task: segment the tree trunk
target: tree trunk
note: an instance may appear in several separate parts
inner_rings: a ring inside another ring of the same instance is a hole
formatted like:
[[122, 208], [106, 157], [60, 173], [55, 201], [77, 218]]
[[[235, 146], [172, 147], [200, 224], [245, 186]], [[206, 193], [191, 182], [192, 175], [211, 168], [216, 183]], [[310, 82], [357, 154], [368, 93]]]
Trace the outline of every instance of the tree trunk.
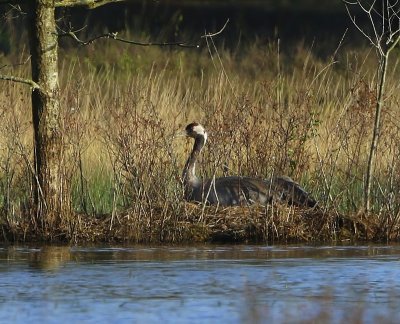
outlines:
[[67, 202], [63, 193], [62, 168], [63, 153], [62, 136], [60, 126], [60, 103], [58, 69], [58, 48], [55, 19], [55, 9], [53, 0], [33, 0], [29, 12], [30, 16], [29, 23], [32, 78], [41, 88], [32, 91], [32, 108], [34, 135], [35, 189], [34, 196], [36, 211], [44, 230], [55, 226], [61, 218], [61, 214], [65, 209]]
[[377, 147], [380, 134], [380, 130], [381, 126], [380, 124], [381, 114], [383, 104], [384, 86], [385, 86], [389, 51], [380, 57], [379, 71], [378, 75], [380, 76], [378, 93], [377, 94], [377, 100], [375, 110], [375, 117], [374, 124], [373, 133], [368, 160], [366, 179], [364, 194], [364, 208], [367, 214], [369, 214], [371, 210], [371, 195], [372, 179], [374, 172], [375, 163]]

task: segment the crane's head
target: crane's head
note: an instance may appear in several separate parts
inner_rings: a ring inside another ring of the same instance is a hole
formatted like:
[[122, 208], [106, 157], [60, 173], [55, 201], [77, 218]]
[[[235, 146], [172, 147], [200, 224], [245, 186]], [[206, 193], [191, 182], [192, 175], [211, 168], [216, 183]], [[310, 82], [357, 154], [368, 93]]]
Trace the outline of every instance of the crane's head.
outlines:
[[186, 126], [185, 130], [186, 132], [186, 136], [189, 137], [195, 138], [202, 137], [206, 140], [207, 138], [207, 134], [203, 126], [195, 122]]

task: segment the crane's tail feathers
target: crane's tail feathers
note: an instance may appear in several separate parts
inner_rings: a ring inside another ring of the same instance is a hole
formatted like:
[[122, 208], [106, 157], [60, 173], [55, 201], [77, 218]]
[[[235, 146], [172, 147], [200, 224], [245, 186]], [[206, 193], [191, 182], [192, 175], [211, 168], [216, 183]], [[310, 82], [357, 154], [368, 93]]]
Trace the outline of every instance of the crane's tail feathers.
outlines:
[[285, 176], [276, 176], [266, 180], [267, 184], [269, 187], [269, 193], [272, 201], [284, 202], [291, 205], [307, 207], [317, 207], [317, 201], [296, 182], [290, 178]]

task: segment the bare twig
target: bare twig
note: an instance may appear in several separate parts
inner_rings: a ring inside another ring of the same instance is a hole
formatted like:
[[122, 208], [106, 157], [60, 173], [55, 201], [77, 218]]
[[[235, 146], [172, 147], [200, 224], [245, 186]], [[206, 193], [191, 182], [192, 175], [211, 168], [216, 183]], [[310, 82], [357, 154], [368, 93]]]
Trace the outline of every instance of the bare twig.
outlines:
[[31, 56], [29, 55], [25, 61], [19, 63], [13, 64], [5, 64], [1, 66], [0, 65], [0, 70], [7, 67], [14, 67], [24, 65], [30, 60]]
[[229, 22], [229, 17], [223, 26], [220, 30], [214, 33], [205, 33], [205, 34], [200, 37], [202, 38], [211, 38], [216, 36], [222, 33], [225, 29]]
[[134, 45], [143, 46], [169, 46], [190, 47], [198, 47], [198, 45], [194, 45], [188, 44], [185, 42], [147, 42], [147, 43], [130, 40], [118, 37], [118, 33], [107, 33], [100, 35], [94, 37], [86, 41], [83, 41], [78, 38], [74, 32], [70, 31], [64, 34], [59, 34], [60, 37], [64, 36], [68, 36], [72, 38], [76, 41], [81, 45], [85, 46], [91, 44], [95, 41], [102, 38], [110, 38], [120, 42]]
[[[21, 15], [26, 15], [26, 12], [24, 12], [19, 4], [15, 4], [9, 3], [8, 4], [10, 8], [10, 9], [4, 13], [1, 17], [3, 19], [8, 19], [6, 18], [13, 19], [17, 18]], [[9, 14], [14, 11], [17, 11], [17, 14], [10, 17], [8, 17]]]
[[143, 46], [176, 46], [180, 47], [195, 48], [200, 46], [198, 45], [193, 45], [186, 42], [140, 42], [126, 39], [118, 37], [116, 33], [105, 33], [94, 37], [88, 40], [84, 41], [78, 38], [74, 31], [69, 31], [62, 33], [58, 34], [59, 37], [70, 37], [76, 41], [80, 45], [84, 46], [89, 45], [98, 40], [104, 38], [112, 39], [117, 41], [134, 45]]
[[[367, 0], [364, 6], [361, 0], [357, 0], [353, 2], [343, 0], [347, 11], [350, 18], [355, 27], [364, 35], [377, 50], [379, 62], [378, 69], [379, 80], [377, 86], [377, 98], [375, 110], [375, 116], [370, 150], [368, 158], [367, 171], [365, 179], [364, 198], [364, 209], [368, 214], [371, 209], [371, 192], [372, 180], [374, 172], [374, 166], [381, 126], [381, 113], [384, 100], [384, 90], [389, 56], [392, 50], [397, 46], [400, 41], [400, 20], [398, 15], [400, 8], [396, 9], [400, 0], [394, 0], [392, 4], [390, 0], [381, 0], [380, 6], [375, 7], [377, 0], [373, 0], [371, 4]], [[349, 6], [356, 6], [360, 8], [363, 13], [367, 15], [372, 31], [369, 33], [362, 29], [356, 21], [355, 15], [352, 15]], [[393, 27], [393, 21], [399, 20], [399, 26]]]
[[[110, 39], [129, 44], [141, 46], [174, 46], [188, 48], [199, 48], [201, 44], [191, 44], [187, 41], [167, 42], [140, 42], [126, 39], [118, 37], [118, 32], [113, 33], [111, 32], [102, 34], [94, 37], [85, 41], [80, 39], [76, 34], [79, 31], [83, 30], [85, 28], [81, 28], [78, 30], [61, 31], [58, 34], [59, 37], [69, 37], [76, 41], [80, 45], [84, 46], [89, 45], [98, 40], [103, 38]], [[221, 34], [225, 29], [229, 21], [228, 19], [220, 30], [214, 33], [206, 33], [199, 38], [204, 39], [212, 38], [216, 36]]]
[[345, 6], [349, 17], [353, 24], [368, 40], [373, 46], [377, 48], [377, 45], [373, 39], [360, 27], [356, 21], [356, 20], [355, 16], [352, 15], [350, 10], [346, 2]]
[[110, 3], [115, 3], [120, 2], [125, 0], [55, 0], [55, 6], [58, 7], [71, 7], [82, 6], [91, 9]]
[[34, 89], [40, 89], [40, 87], [37, 83], [30, 79], [27, 79], [19, 77], [12, 76], [6, 75], [1, 75], [0, 73], [0, 80], [4, 80], [9, 81], [21, 83], [29, 85]]

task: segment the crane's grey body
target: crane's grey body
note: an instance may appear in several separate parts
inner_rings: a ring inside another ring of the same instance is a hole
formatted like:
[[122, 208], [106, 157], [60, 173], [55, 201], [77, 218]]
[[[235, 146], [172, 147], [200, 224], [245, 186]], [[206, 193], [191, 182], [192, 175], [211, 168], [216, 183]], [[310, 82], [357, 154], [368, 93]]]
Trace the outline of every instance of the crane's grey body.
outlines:
[[257, 204], [264, 205], [274, 202], [284, 202], [292, 205], [314, 207], [316, 202], [301, 186], [288, 177], [284, 176], [276, 176], [269, 179], [263, 179], [237, 176], [224, 177], [208, 179], [203, 181], [198, 178], [195, 173], [195, 165], [197, 158], [207, 139], [207, 134], [202, 126], [196, 123], [191, 123], [186, 128], [186, 136], [193, 137], [195, 141], [193, 149], [186, 163], [183, 173], [184, 192], [185, 200], [190, 201], [204, 202], [210, 204], [217, 204], [225, 206]]
[[206, 202], [210, 204], [219, 204], [225, 206], [238, 205], [257, 202], [264, 205], [268, 203], [270, 199], [268, 195], [263, 190], [265, 183], [261, 180], [243, 177], [230, 176], [232, 177], [225, 177], [205, 180], [204, 182], [200, 181], [186, 190], [185, 195], [186, 200], [193, 201]]

